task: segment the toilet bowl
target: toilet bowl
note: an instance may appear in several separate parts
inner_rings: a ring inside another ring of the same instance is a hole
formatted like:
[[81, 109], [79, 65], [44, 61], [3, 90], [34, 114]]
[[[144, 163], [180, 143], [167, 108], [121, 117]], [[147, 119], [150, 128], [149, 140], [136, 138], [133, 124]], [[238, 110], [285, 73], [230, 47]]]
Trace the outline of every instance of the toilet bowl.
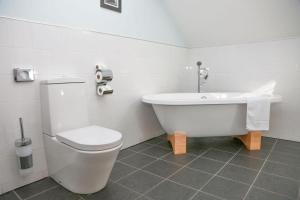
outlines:
[[90, 126], [88, 120], [85, 89], [85, 85], [82, 79], [72, 79], [59, 79], [44, 81], [41, 82], [41, 101], [42, 109], [43, 137], [44, 141], [49, 174], [57, 182], [67, 189], [75, 193], [86, 194], [97, 192], [105, 187], [109, 179], [110, 174], [122, 145], [122, 136], [120, 132], [94, 125]]

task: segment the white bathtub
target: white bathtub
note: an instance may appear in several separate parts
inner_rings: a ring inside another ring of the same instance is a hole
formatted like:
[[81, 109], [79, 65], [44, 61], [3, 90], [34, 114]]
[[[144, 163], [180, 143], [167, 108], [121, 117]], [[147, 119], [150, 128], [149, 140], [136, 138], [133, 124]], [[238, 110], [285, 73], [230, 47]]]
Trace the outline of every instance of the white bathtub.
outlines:
[[[229, 135], [241, 135], [247, 133], [246, 126], [246, 106], [247, 96], [251, 96], [251, 93], [173, 93], [167, 94], [159, 94], [143, 96], [142, 101], [146, 103], [152, 104], [152, 105], [160, 123], [164, 130], [168, 133], [173, 133], [176, 131], [182, 131], [186, 132], [188, 137], [226, 136]], [[281, 101], [281, 96], [276, 95], [268, 96], [268, 97], [272, 103], [279, 102]]]

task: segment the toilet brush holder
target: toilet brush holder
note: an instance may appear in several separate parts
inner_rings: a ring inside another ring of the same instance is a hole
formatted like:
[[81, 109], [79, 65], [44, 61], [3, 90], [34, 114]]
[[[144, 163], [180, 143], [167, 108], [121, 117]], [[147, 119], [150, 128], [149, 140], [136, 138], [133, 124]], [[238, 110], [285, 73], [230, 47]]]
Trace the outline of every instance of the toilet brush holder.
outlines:
[[24, 134], [22, 118], [19, 118], [20, 127], [21, 131], [21, 138], [16, 140], [15, 143], [16, 152], [18, 160], [19, 170], [20, 174], [23, 175], [27, 175], [31, 173], [32, 173], [33, 164], [32, 149], [32, 142], [30, 138], [25, 138]]

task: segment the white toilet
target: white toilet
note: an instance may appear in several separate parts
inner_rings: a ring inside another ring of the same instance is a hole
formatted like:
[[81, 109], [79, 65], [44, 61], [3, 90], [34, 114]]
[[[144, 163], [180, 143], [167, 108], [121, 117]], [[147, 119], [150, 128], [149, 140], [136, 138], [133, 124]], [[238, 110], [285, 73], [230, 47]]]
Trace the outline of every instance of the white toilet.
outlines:
[[56, 181], [67, 189], [75, 193], [84, 194], [94, 193], [105, 187], [109, 178], [112, 169], [122, 145], [122, 136], [119, 132], [101, 127], [97, 126], [89, 126], [87, 106], [85, 90], [85, 83], [82, 79], [74, 78], [69, 79], [64, 78], [44, 81], [41, 82], [41, 98], [42, 110], [43, 136], [45, 145], [49, 174]]

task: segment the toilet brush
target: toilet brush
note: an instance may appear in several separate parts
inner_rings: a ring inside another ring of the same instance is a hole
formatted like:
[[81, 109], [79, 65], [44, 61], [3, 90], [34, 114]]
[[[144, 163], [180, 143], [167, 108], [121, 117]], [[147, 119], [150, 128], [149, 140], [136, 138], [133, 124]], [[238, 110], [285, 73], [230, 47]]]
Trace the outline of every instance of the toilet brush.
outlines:
[[32, 153], [32, 143], [31, 139], [24, 136], [23, 122], [22, 118], [19, 118], [20, 129], [21, 133], [21, 138], [16, 140], [15, 143], [17, 157], [18, 159], [19, 171], [21, 175], [27, 175], [31, 173], [32, 173], [33, 162]]

